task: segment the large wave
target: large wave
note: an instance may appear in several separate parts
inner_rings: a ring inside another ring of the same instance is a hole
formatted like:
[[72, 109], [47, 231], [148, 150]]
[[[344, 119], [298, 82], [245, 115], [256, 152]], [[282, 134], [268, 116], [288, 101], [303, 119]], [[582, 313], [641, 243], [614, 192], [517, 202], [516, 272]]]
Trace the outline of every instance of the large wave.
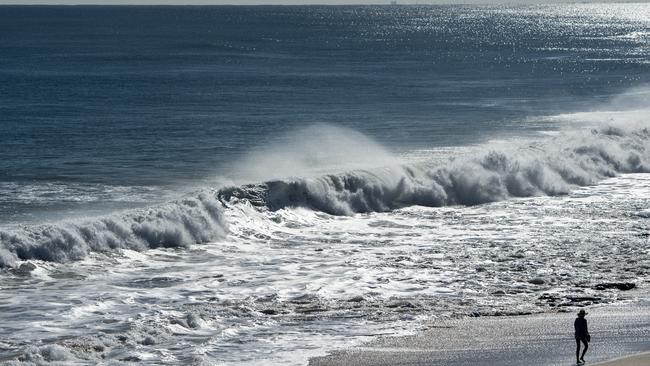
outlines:
[[257, 206], [263, 206], [272, 210], [300, 206], [336, 215], [349, 215], [353, 213], [387, 211], [410, 205], [436, 206], [459, 205], [473, 205], [502, 200], [512, 197], [523, 197], [566, 194], [574, 187], [594, 184], [600, 180], [621, 173], [650, 172], [650, 158], [648, 150], [650, 132], [647, 128], [628, 130], [612, 127], [591, 130], [586, 133], [575, 133], [509, 149], [491, 150], [479, 155], [452, 162], [442, 167], [410, 166], [401, 165], [371, 170], [361, 170], [312, 178], [270, 181], [262, 184], [255, 184], [220, 190], [220, 199], [226, 203], [245, 200]]
[[160, 247], [176, 247], [218, 240], [226, 235], [227, 228], [223, 215], [222, 207], [214, 192], [202, 192], [196, 196], [142, 210], [133, 210], [100, 218], [77, 222], [67, 222], [29, 227], [10, 232], [0, 231], [0, 267], [13, 266], [17, 260], [36, 259], [48, 261], [64, 262], [83, 258], [91, 251], [104, 252], [119, 248], [138, 250]]
[[201, 192], [192, 197], [142, 210], [133, 210], [96, 219], [28, 227], [10, 232], [0, 231], [0, 267], [14, 266], [17, 260], [35, 259], [61, 262], [83, 258], [90, 251], [107, 251], [118, 248], [141, 250], [149, 248], [185, 246], [219, 240], [227, 235], [227, 225], [224, 218], [224, 208], [246, 202], [262, 209], [277, 210], [289, 207], [303, 207], [335, 215], [350, 215], [355, 213], [387, 211], [411, 205], [420, 205], [434, 207], [452, 205], [474, 205], [517, 197], [568, 194], [573, 187], [595, 184], [601, 179], [623, 173], [650, 172], [650, 130], [646, 128], [628, 129], [607, 127], [580, 133], [573, 133], [508, 148], [486, 149], [484, 153], [450, 161], [442, 166], [432, 167], [424, 164], [398, 165], [319, 176], [276, 180]]

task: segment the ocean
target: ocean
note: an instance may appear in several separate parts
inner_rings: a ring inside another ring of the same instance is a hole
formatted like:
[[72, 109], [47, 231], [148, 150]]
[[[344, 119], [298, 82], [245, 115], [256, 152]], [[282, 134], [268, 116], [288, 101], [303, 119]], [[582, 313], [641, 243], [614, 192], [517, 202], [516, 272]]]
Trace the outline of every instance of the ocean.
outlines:
[[312, 357], [384, 336], [411, 334], [433, 319], [467, 316], [508, 315], [555, 311], [630, 300], [627, 287], [647, 288], [650, 254], [650, 3], [516, 6], [0, 6], [0, 362], [85, 364], [131, 362], [144, 364], [303, 365]]

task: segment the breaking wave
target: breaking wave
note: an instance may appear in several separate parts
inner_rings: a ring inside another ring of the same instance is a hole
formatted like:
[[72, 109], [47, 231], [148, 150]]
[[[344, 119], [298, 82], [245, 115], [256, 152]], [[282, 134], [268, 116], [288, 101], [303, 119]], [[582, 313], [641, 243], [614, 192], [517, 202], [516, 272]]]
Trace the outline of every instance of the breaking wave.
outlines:
[[361, 170], [312, 178], [273, 181], [220, 190], [220, 199], [226, 203], [244, 200], [256, 206], [263, 206], [271, 210], [300, 206], [336, 215], [348, 215], [356, 213], [387, 211], [411, 205], [419, 205], [435, 207], [453, 205], [473, 205], [503, 200], [512, 197], [523, 197], [567, 194], [573, 187], [595, 184], [601, 179], [623, 173], [650, 172], [650, 157], [648, 151], [650, 133], [649, 129], [626, 130], [612, 126], [583, 133], [576, 133], [506, 150], [494, 150], [440, 167], [412, 166], [395, 166], [372, 170]]
[[36, 259], [40, 260], [62, 262], [84, 258], [90, 251], [104, 252], [119, 248], [138, 250], [161, 247], [179, 247], [212, 241], [225, 237], [227, 230], [221, 205], [215, 197], [214, 192], [203, 192], [194, 197], [172, 202], [147, 209], [135, 210], [80, 222], [66, 222], [55, 224], [27, 227], [11, 232], [0, 231], [0, 268], [14, 265], [16, 260]]
[[623, 173], [650, 173], [650, 129], [626, 129], [607, 127], [583, 133], [575, 133], [504, 149], [495, 149], [434, 167], [425, 164], [395, 165], [367, 170], [354, 170], [345, 173], [277, 180], [201, 192], [192, 197], [142, 210], [134, 210], [95, 219], [27, 227], [10, 232], [0, 231], [0, 267], [14, 266], [17, 260], [35, 259], [60, 262], [84, 258], [91, 251], [104, 252], [120, 248], [139, 250], [161, 247], [179, 247], [224, 239], [228, 230], [223, 210], [245, 201], [261, 209], [276, 210], [289, 207], [303, 207], [335, 215], [388, 211], [406, 206], [419, 205], [434, 207], [453, 205], [474, 205], [518, 197], [568, 194], [572, 188], [595, 184], [601, 179]]

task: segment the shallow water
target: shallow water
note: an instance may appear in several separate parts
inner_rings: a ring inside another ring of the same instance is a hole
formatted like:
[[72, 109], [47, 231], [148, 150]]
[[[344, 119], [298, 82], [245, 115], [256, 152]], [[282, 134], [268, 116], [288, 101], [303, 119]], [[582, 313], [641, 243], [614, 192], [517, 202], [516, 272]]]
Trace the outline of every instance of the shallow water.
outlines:
[[650, 7], [646, 4], [527, 6], [523, 7], [73, 7], [0, 7], [0, 91], [0, 361], [86, 363], [121, 361], [155, 364], [304, 364], [309, 357], [378, 336], [411, 333], [431, 317], [528, 313], [615, 302], [630, 296], [617, 289], [597, 290], [597, 284], [624, 283], [647, 288], [650, 203], [649, 59], [648, 34]]
[[650, 177], [642, 173], [609, 179], [593, 187], [579, 189], [565, 197], [544, 197], [517, 199], [471, 207], [410, 207], [390, 212], [338, 217], [301, 209], [285, 209], [275, 212], [261, 212], [245, 204], [227, 212], [231, 230], [227, 240], [183, 249], [151, 250], [144, 252], [122, 251], [107, 255], [95, 254], [82, 261], [63, 264], [40, 262], [28, 274], [15, 270], [3, 273], [1, 310], [3, 326], [2, 358], [10, 358], [29, 345], [59, 344], [80, 360], [121, 359], [136, 357], [144, 362], [215, 362], [227, 364], [280, 363], [303, 364], [308, 357], [380, 334], [402, 334], [413, 330], [417, 322], [428, 318], [475, 314], [511, 314], [545, 311], [560, 307], [612, 302], [625, 297], [625, 293], [614, 289], [601, 291], [594, 288], [598, 283], [631, 282], [644, 286], [650, 265], [647, 249], [650, 226], [648, 219]]

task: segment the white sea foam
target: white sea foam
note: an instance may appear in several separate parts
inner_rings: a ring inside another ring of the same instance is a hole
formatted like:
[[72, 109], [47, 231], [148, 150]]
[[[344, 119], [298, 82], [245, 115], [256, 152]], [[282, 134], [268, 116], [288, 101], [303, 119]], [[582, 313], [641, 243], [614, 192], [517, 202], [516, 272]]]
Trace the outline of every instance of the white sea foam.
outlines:
[[[243, 200], [275, 211], [287, 207], [302, 207], [337, 215], [349, 215], [360, 212], [382, 212], [415, 205], [436, 207], [455, 205], [474, 205], [504, 200], [508, 198], [566, 194], [576, 187], [590, 185], [617, 174], [650, 172], [650, 131], [645, 128], [626, 128], [607, 126], [585, 132], [570, 132], [557, 137], [505, 147], [503, 143], [485, 146], [485, 152], [449, 161], [440, 165], [418, 164], [400, 165], [375, 143], [364, 137], [355, 145], [359, 135], [355, 133], [347, 140], [337, 136], [350, 131], [335, 129], [334, 137], [324, 139], [327, 145], [335, 140], [341, 142], [333, 151], [345, 152], [364, 151], [372, 156], [360, 160], [373, 166], [388, 162], [387, 166], [322, 175], [292, 178], [197, 193], [184, 199], [142, 210], [133, 210], [100, 218], [28, 227], [16, 230], [0, 232], [0, 266], [10, 266], [20, 259], [37, 259], [61, 262], [83, 258], [91, 251], [103, 252], [119, 248], [141, 250], [149, 248], [183, 246], [217, 240], [224, 237], [226, 231], [222, 203], [230, 206]], [[344, 156], [327, 153], [326, 158], [317, 156], [316, 160], [333, 163]], [[292, 148], [281, 152], [279, 161], [291, 153], [299, 154], [297, 160], [303, 160], [304, 156]], [[262, 166], [271, 166], [277, 158], [269, 157]], [[281, 176], [296, 173], [279, 169]], [[310, 163], [303, 161], [299, 166], [300, 171]], [[309, 147], [309, 141], [300, 144]], [[347, 150], [342, 148], [354, 144]]]
[[629, 129], [614, 127], [604, 127], [586, 132], [576, 132], [530, 144], [497, 149], [486, 146], [486, 152], [433, 168], [414, 165], [408, 166], [402, 165], [308, 178], [277, 180], [258, 185], [251, 185], [221, 190], [220, 195], [226, 201], [244, 199], [275, 210], [287, 207], [306, 207], [336, 215], [347, 215], [358, 212], [386, 211], [412, 205], [434, 206], [471, 205], [503, 200], [512, 197], [523, 197], [567, 194], [572, 188], [593, 184], [606, 177], [611, 177], [621, 173], [650, 172], [650, 132], [646, 129]]
[[636, 31], [632, 32], [613, 37], [613, 38], [626, 39], [637, 41], [647, 41], [650, 37], [650, 32], [646, 31]]
[[74, 357], [64, 362], [95, 363], [110, 360], [131, 360], [155, 363], [215, 363], [227, 365], [281, 364], [302, 365], [307, 357], [383, 334], [405, 334], [424, 318], [464, 315], [514, 314], [610, 302], [634, 295], [614, 289], [597, 290], [598, 283], [627, 282], [643, 286], [644, 271], [648, 268], [647, 245], [648, 219], [635, 214], [649, 205], [650, 177], [646, 174], [632, 174], [608, 179], [595, 186], [578, 188], [566, 196], [521, 198], [468, 207], [453, 206], [437, 208], [413, 206], [388, 212], [335, 216], [303, 208], [285, 208], [275, 211], [263, 210], [243, 201], [222, 212], [231, 229], [225, 241], [178, 250], [161, 248], [136, 253], [128, 250], [124, 255], [92, 255], [81, 261], [63, 264], [28, 261], [49, 274], [35, 278], [18, 270], [6, 270], [3, 275], [2, 321], [7, 333], [6, 349], [17, 350], [16, 358], [41, 358], [41, 348], [29, 348], [29, 341], [44, 339], [63, 348]]
[[129, 211], [95, 219], [82, 220], [27, 227], [9, 232], [0, 230], [0, 267], [13, 265], [17, 260], [34, 259], [62, 262], [83, 258], [91, 251], [104, 252], [119, 248], [141, 250], [149, 248], [186, 246], [193, 244], [217, 240], [224, 237], [228, 227], [222, 219], [221, 205], [215, 198], [214, 193], [206, 192], [195, 196], [146, 209]]

